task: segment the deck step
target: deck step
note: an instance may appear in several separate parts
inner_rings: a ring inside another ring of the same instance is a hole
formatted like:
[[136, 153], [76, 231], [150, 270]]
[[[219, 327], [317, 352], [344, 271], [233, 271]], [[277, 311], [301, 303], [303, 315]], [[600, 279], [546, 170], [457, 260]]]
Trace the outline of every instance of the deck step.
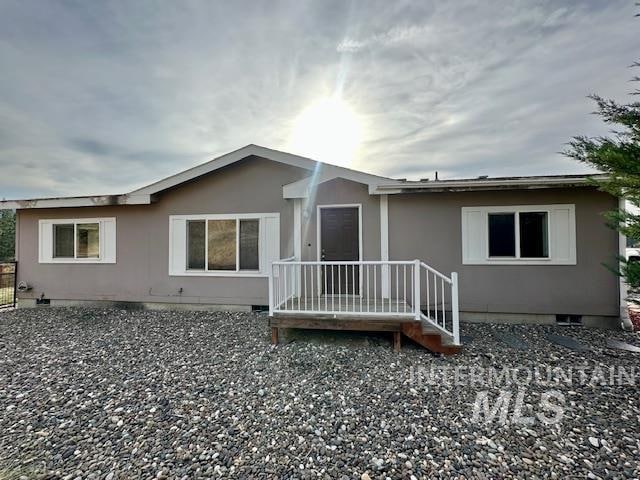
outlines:
[[373, 331], [394, 332], [394, 348], [399, 351], [401, 334], [403, 334], [425, 348], [433, 352], [449, 355], [457, 353], [461, 350], [461, 346], [453, 345], [453, 338], [427, 322], [413, 319], [401, 319], [390, 317], [358, 317], [354, 318], [346, 317], [332, 318], [322, 315], [309, 316], [296, 314], [292, 315], [282, 314], [277, 314], [269, 318], [269, 325], [272, 330], [272, 343], [278, 344], [278, 329], [284, 328], [305, 329], [320, 329], [358, 331]]
[[425, 327], [424, 322], [418, 321], [412, 322], [404, 322], [402, 325], [402, 333], [409, 338], [420, 345], [436, 353], [440, 353], [446, 355], [452, 355], [460, 352], [462, 346], [452, 345], [452, 339], [448, 338], [440, 331], [433, 327], [427, 327], [425, 332]]

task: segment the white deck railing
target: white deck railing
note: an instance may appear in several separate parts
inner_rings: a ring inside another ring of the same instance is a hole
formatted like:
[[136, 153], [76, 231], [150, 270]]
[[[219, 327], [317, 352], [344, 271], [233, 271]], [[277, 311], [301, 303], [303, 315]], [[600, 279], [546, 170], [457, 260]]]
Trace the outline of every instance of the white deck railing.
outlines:
[[455, 344], [459, 344], [459, 323], [457, 274], [453, 273], [448, 277], [419, 260], [407, 261], [369, 261], [301, 262], [290, 258], [273, 262], [269, 274], [269, 315], [284, 313], [289, 314], [327, 314], [335, 317], [352, 316], [406, 317], [424, 321], [451, 337]]

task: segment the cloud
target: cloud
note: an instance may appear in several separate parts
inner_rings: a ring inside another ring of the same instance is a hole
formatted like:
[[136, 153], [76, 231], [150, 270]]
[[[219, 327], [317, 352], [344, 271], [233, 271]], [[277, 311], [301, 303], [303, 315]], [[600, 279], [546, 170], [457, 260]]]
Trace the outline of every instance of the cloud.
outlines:
[[592, 92], [624, 100], [631, 71], [625, 67], [635, 60], [640, 47], [634, 5], [622, 0], [606, 2], [516, 2], [505, 0], [492, 2], [344, 1], [194, 2], [39, 2], [35, 0], [5, 0], [0, 9], [0, 197], [113, 193], [130, 190], [252, 142], [284, 150], [297, 115], [316, 99], [338, 91], [364, 121], [365, 142], [353, 167], [391, 176], [421, 178], [439, 171], [441, 177], [478, 175], [564, 173], [585, 172], [585, 167], [557, 154], [573, 134], [604, 134], [608, 130], [592, 115], [593, 105], [584, 97]]
[[382, 33], [373, 35], [363, 40], [359, 40], [347, 37], [341, 41], [337, 48], [337, 52], [345, 52], [352, 53], [357, 52], [367, 47], [387, 46], [396, 45], [418, 37], [428, 29], [428, 25], [412, 26], [394, 27]]

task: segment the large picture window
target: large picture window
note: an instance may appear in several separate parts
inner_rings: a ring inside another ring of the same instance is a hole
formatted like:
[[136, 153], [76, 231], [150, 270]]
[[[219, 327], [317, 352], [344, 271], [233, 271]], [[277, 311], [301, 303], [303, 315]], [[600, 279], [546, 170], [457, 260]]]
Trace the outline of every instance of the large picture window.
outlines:
[[187, 270], [224, 271], [259, 271], [259, 219], [236, 219], [196, 219], [187, 221]]
[[280, 259], [280, 213], [246, 213], [210, 214], [169, 215], [169, 276], [247, 277], [268, 277], [273, 262]]

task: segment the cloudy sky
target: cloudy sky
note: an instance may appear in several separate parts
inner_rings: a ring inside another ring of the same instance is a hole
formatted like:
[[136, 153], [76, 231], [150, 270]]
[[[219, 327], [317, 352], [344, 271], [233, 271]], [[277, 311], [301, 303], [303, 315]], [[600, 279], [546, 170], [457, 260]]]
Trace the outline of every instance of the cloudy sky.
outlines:
[[[587, 168], [557, 154], [572, 135], [606, 133], [585, 96], [593, 92], [625, 101], [631, 88], [629, 64], [640, 56], [640, 23], [632, 0], [516, 1], [328, 1], [104, 1], [0, 0], [0, 198], [125, 192], [250, 143], [306, 154], [304, 143], [292, 140], [303, 111], [324, 98], [338, 98], [358, 122], [360, 139], [351, 166], [374, 173], [403, 178], [428, 177], [437, 169], [442, 177], [489, 175], [512, 175], [585, 172]], [[313, 140], [330, 143], [320, 130]]]

